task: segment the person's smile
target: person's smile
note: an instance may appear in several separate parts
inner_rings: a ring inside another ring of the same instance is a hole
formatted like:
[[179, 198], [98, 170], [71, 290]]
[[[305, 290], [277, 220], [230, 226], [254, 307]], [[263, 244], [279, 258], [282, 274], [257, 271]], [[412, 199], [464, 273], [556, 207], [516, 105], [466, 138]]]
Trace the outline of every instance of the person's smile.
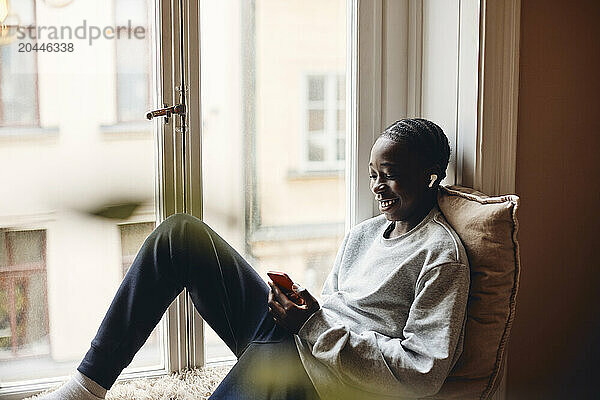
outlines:
[[392, 208], [398, 203], [400, 199], [398, 198], [389, 198], [385, 199], [378, 199], [379, 207], [380, 211], [383, 212], [389, 211]]

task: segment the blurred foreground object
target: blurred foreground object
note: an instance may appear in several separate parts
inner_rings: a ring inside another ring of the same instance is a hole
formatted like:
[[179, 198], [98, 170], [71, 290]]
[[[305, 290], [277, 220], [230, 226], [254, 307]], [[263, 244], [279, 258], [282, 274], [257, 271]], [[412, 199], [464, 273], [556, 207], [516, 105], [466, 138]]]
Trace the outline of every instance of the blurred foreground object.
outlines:
[[136, 202], [127, 202], [129, 203], [124, 203], [108, 205], [105, 205], [95, 210], [88, 212], [91, 214], [100, 217], [108, 219], [128, 219], [142, 203]]

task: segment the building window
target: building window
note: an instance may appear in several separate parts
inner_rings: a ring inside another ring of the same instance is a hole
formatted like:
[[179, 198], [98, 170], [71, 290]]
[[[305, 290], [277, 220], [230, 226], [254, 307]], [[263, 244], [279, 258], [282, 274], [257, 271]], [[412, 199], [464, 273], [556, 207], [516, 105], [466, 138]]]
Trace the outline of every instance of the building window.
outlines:
[[[115, 24], [118, 30], [118, 37], [115, 41], [116, 50], [117, 118], [118, 122], [130, 122], [144, 120], [146, 112], [150, 107], [151, 102], [150, 59], [150, 35], [148, 23], [148, 13], [147, 0], [115, 0]], [[135, 28], [143, 27], [145, 31], [142, 39], [139, 30], [136, 36]]]
[[43, 355], [49, 353], [49, 325], [47, 301], [46, 268], [46, 232], [42, 230], [32, 230], [18, 231], [0, 230], [0, 360], [19, 357]]
[[304, 170], [340, 170], [344, 168], [345, 150], [345, 74], [314, 74], [306, 76], [306, 85], [305, 94], [306, 98], [304, 114], [304, 141], [303, 156]]
[[145, 240], [153, 230], [155, 226], [155, 222], [143, 222], [139, 223], [134, 223], [119, 225], [120, 230], [123, 276], [125, 275], [132, 264], [141, 246]]
[[[0, 44], [0, 126], [19, 127], [30, 127], [39, 125], [37, 66], [36, 52], [18, 52], [18, 44], [30, 43], [35, 45], [35, 40], [28, 37], [23, 39], [17, 39], [17, 27], [6, 21], [7, 28], [2, 31], [2, 40]], [[35, 2], [31, 0], [10, 1], [9, 18], [16, 24], [23, 28], [35, 25]]]
[[[122, 273], [124, 278], [146, 238], [151, 234], [155, 227], [155, 222], [138, 222], [119, 225], [121, 242], [122, 266]], [[160, 349], [161, 326], [159, 323], [153, 330], [140, 351], [136, 356], [138, 360], [151, 359], [155, 356]]]

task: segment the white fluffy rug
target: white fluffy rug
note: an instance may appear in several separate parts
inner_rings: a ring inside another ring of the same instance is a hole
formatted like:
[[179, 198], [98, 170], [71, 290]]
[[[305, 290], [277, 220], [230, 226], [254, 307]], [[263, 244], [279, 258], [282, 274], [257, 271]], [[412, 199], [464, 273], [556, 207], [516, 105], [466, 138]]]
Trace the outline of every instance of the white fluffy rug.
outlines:
[[[187, 370], [158, 378], [144, 378], [120, 382], [115, 384], [107, 393], [106, 400], [191, 400], [208, 399], [212, 392], [218, 385], [232, 366], [220, 366]], [[35, 400], [40, 395], [29, 398]]]

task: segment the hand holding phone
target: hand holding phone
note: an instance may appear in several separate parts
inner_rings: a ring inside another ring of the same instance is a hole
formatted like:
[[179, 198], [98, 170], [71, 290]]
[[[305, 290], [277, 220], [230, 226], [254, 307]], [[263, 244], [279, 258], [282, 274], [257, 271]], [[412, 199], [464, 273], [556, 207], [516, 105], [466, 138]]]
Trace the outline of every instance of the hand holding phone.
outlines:
[[288, 275], [282, 272], [274, 271], [269, 271], [267, 274], [272, 281], [269, 285], [271, 289], [268, 296], [268, 304], [269, 312], [272, 316], [276, 324], [281, 326], [290, 332], [296, 334], [311, 316], [321, 308], [318, 302], [307, 290], [296, 285], [296, 290], [292, 289], [294, 284]]
[[293, 289], [294, 282], [292, 280], [286, 273], [277, 271], [268, 271], [267, 274], [274, 284], [278, 286], [285, 295], [296, 304], [300, 305], [304, 304], [304, 301]]

